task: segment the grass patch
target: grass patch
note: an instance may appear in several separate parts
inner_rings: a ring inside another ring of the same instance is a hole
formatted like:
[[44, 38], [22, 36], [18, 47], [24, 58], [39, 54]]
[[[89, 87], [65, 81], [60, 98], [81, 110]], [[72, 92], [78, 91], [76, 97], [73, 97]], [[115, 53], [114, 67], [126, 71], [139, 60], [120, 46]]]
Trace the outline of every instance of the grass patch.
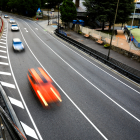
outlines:
[[[137, 40], [139, 44], [140, 42], [140, 29], [132, 29], [131, 32], [136, 40]], [[129, 29], [130, 31], [130, 28]]]

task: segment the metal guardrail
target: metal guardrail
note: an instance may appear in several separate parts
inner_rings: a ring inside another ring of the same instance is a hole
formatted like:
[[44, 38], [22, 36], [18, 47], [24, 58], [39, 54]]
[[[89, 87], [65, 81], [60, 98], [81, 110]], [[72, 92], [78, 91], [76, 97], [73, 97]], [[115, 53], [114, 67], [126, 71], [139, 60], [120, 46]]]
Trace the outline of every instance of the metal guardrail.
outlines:
[[110, 67], [116, 70], [129, 78], [137, 82], [138, 83], [140, 83], [140, 71], [139, 71], [124, 64], [112, 58], [109, 58], [109, 60], [107, 60], [107, 56], [91, 48], [90, 48], [87, 46], [68, 37], [64, 35], [59, 33], [57, 28], [54, 33], [59, 37], [63, 39], [76, 47], [86, 53], [95, 58], [104, 63]]

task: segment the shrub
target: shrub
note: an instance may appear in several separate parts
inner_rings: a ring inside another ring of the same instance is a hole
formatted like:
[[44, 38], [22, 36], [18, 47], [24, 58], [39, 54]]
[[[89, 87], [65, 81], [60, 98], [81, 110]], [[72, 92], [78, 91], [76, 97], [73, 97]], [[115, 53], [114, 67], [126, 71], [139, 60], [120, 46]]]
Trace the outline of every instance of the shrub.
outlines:
[[110, 47], [110, 44], [105, 44], [104, 47], [106, 48]]
[[79, 30], [78, 29], [78, 34], [79, 34], [83, 33]]

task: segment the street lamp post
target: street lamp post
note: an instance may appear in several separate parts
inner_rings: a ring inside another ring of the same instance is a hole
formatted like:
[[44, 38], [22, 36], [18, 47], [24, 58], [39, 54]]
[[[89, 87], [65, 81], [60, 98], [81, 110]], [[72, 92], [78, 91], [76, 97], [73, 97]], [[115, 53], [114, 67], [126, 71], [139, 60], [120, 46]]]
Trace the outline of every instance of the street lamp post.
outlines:
[[58, 32], [59, 30], [59, 2], [58, 4]]
[[107, 60], [109, 60], [110, 50], [112, 42], [112, 40], [114, 32], [114, 27], [116, 19], [117, 13], [118, 8], [119, 0], [118, 0], [116, 10], [114, 21], [112, 33], [111, 38], [110, 45], [108, 53]]
[[[48, 8], [48, 26], [49, 24], [49, 6]], [[48, 5], [48, 3], [44, 3], [47, 5]]]

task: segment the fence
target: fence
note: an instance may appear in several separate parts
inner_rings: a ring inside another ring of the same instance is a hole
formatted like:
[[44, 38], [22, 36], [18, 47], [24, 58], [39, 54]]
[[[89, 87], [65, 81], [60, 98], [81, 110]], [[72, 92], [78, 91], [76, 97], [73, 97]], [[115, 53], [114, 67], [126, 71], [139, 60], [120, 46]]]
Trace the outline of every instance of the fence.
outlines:
[[66, 36], [63, 36], [65, 35], [59, 33], [57, 29], [55, 32], [55, 34], [58, 36], [68, 42], [73, 45], [79, 49], [92, 56], [93, 57], [94, 57], [104, 63], [112, 68], [113, 68], [121, 73], [122, 73], [131, 79], [139, 83], [140, 83], [140, 71], [139, 71], [124, 64], [112, 58], [109, 58], [109, 60], [107, 60], [107, 56], [106, 55], [99, 52], [93, 49], [92, 49], [85, 45], [80, 43], [80, 42], [75, 41], [77, 40], [73, 40], [73, 39]]
[[[130, 42], [128, 41], [128, 37], [130, 33], [131, 32], [127, 29], [125, 30], [128, 35], [127, 37], [127, 34], [125, 39], [118, 37], [116, 37], [116, 35], [113, 36], [112, 41], [112, 45], [116, 47], [118, 47], [129, 52], [137, 55], [140, 56], [140, 49], [136, 48], [134, 44], [135, 44], [136, 42], [135, 40], [135, 43], [134, 42]], [[104, 43], [110, 44], [111, 36], [111, 35], [104, 33], [103, 32], [92, 29], [91, 29], [84, 27], [80, 26], [80, 30], [83, 34], [87, 34], [91, 36], [92, 38], [96, 39], [103, 38], [101, 39], [105, 42]], [[76, 28], [78, 29], [75, 25], [75, 29], [73, 30], [77, 31]], [[139, 44], [137, 43], [139, 47], [140, 43]]]
[[[140, 48], [140, 43], [138, 43], [138, 42], [134, 37], [134, 41], [133, 41], [135, 45], [136, 46]], [[128, 35], [129, 37], [130, 35], [130, 30], [129, 32], [128, 28], [131, 28], [131, 26], [126, 26], [125, 32], [126, 31]], [[138, 26], [132, 26], [132, 30], [133, 29], [140, 27]], [[132, 34], [131, 32], [131, 36], [134, 36]]]

